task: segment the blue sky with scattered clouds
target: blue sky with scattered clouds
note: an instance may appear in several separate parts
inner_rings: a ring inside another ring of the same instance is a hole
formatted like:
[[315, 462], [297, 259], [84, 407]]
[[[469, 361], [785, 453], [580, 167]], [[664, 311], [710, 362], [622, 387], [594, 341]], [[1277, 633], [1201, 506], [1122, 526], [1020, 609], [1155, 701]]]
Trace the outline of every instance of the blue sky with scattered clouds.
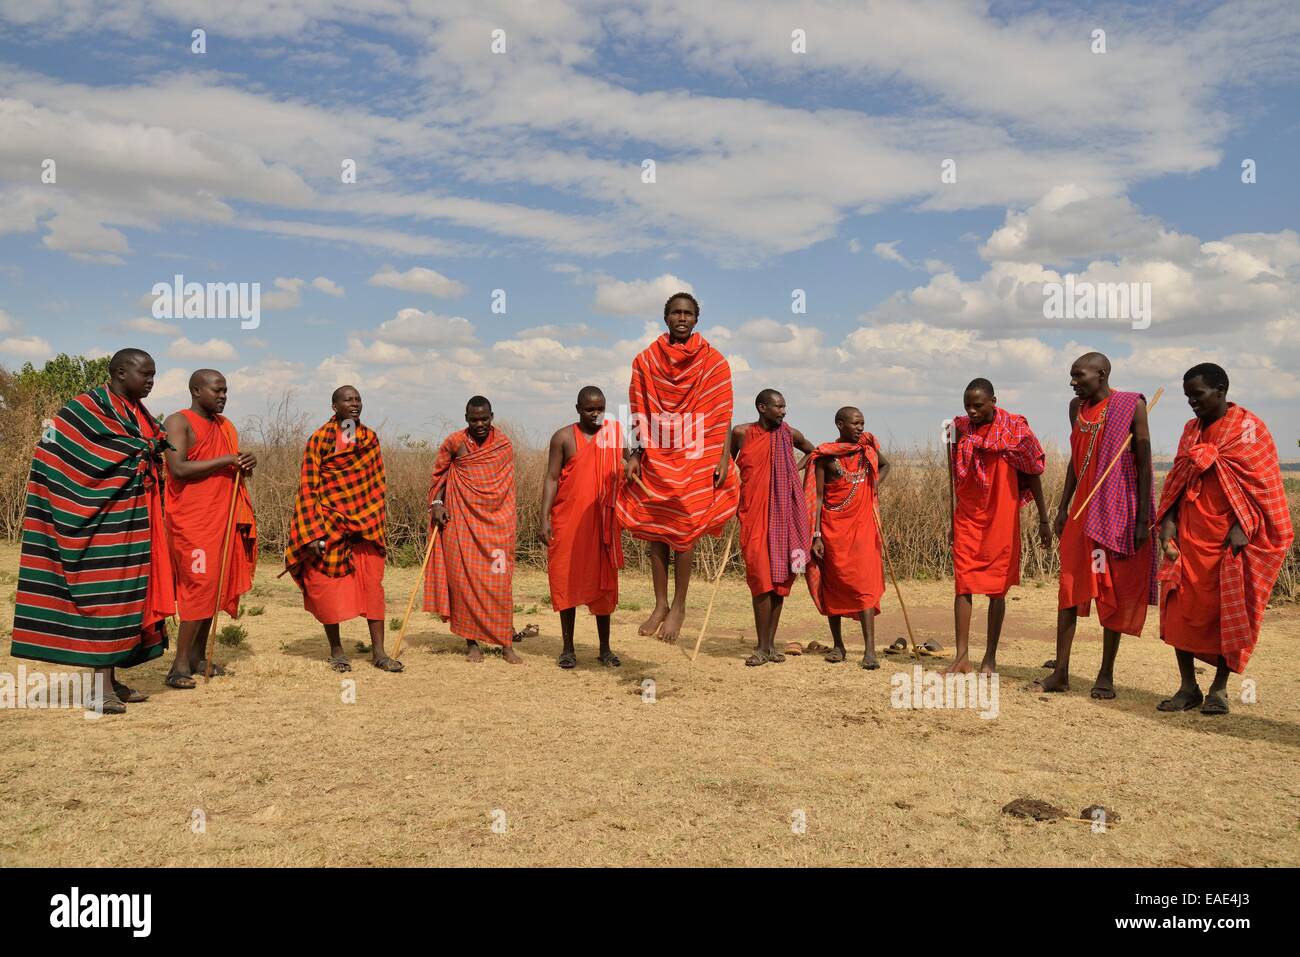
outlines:
[[[493, 397], [499, 415], [541, 436], [568, 419], [577, 388], [592, 381], [621, 402], [633, 355], [660, 331], [663, 299], [681, 287], [703, 303], [701, 330], [732, 359], [740, 419], [760, 387], [785, 391], [796, 426], [828, 439], [832, 410], [847, 402], [865, 407], [870, 429], [898, 443], [935, 441], [966, 380], [981, 374], [1048, 439], [1063, 440], [1070, 359], [1094, 347], [1112, 355], [1117, 387], [1175, 393], [1156, 420], [1156, 447], [1171, 451], [1183, 419], [1181, 371], [1208, 358], [1229, 369], [1233, 397], [1264, 415], [1289, 458], [1300, 426], [1300, 188], [1297, 184], [1300, 10], [1293, 2], [1144, 4], [645, 2], [259, 2], [0, 0], [0, 364], [139, 345], [156, 355], [161, 375], [150, 406], [164, 413], [186, 404], [184, 381], [195, 366], [215, 365], [232, 380], [231, 415], [257, 414], [288, 389], [323, 419], [330, 390], [346, 381], [362, 388], [369, 421], [416, 433], [436, 431], [476, 391]], [[260, 282], [263, 314], [255, 331], [229, 319], [153, 319], [149, 290], [179, 272], [190, 282]], [[1042, 286], [1069, 273], [1084, 281], [1151, 283], [1153, 321], [1045, 319]], [[357, 163], [356, 184], [339, 181], [345, 159]], [[206, 30], [206, 53], [191, 52], [193, 29]], [[42, 183], [42, 160], [55, 159], [57, 182]], [[1242, 160], [1255, 160], [1257, 183], [1242, 183]], [[807, 313], [790, 311], [794, 289], [805, 290]], [[1092, 53], [1094, 29], [1105, 30], [1106, 53]], [[806, 34], [806, 54], [791, 51], [794, 30]], [[506, 313], [491, 311], [496, 289], [506, 292]], [[504, 30], [505, 53], [492, 52], [493, 30]], [[655, 160], [655, 183], [643, 182], [643, 160]], [[955, 163], [956, 182], [940, 178], [945, 159]]]

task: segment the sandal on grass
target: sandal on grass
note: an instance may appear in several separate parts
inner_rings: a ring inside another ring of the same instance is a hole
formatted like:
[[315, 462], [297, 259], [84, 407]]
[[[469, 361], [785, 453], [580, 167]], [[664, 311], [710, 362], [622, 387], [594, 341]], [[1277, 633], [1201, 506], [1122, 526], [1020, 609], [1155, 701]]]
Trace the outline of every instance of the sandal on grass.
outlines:
[[1207, 694], [1200, 709], [1201, 715], [1221, 715], [1228, 714], [1230, 710], [1225, 692], [1215, 690]]
[[196, 683], [194, 679], [191, 675], [187, 675], [176, 672], [172, 672], [165, 677], [164, 682], [168, 687], [179, 690], [187, 690], [196, 688]]
[[348, 660], [342, 655], [328, 657], [327, 662], [335, 672], [341, 673], [350, 672], [352, 668]]
[[824, 660], [829, 663], [843, 663], [846, 659], [846, 653], [844, 648], [840, 647], [834, 647], [828, 654], [824, 656]]
[[539, 627], [535, 624], [529, 624], [519, 632], [515, 633], [512, 640], [515, 642], [521, 641], [527, 638], [537, 636], [540, 632]]
[[571, 651], [566, 651], [561, 653], [557, 660], [557, 665], [561, 668], [567, 670], [575, 668], [577, 664], [576, 654]]
[[757, 652], [756, 652], [749, 655], [745, 660], [745, 666], [759, 666], [768, 663], [769, 658]]
[[621, 667], [621, 660], [612, 650], [604, 654], [598, 655], [598, 660], [602, 666], [609, 667]]
[[372, 660], [372, 665], [377, 668], [386, 672], [393, 673], [401, 673], [404, 669], [404, 665], [398, 660], [385, 655], [376, 660]]
[[[223, 666], [215, 662], [212, 665], [212, 677], [221, 677], [230, 674]], [[196, 673], [207, 674], [207, 667], [208, 663], [207, 659], [201, 659], [198, 663], [195, 669]]]
[[899, 637], [884, 649], [885, 653], [889, 655], [894, 655], [901, 654], [907, 651], [908, 647], [907, 641], [903, 638]]
[[1197, 709], [1206, 700], [1198, 688], [1194, 696], [1179, 689], [1172, 697], [1160, 701], [1156, 706], [1158, 711], [1165, 712], [1183, 712]]

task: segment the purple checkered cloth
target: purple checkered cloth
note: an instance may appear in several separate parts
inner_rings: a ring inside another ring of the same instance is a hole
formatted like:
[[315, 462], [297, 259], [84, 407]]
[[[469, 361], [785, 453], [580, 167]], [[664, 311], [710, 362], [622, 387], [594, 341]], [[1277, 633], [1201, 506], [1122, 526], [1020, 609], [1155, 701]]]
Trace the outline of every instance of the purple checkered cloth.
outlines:
[[771, 443], [771, 485], [768, 520], [768, 549], [772, 583], [780, 583], [805, 570], [810, 552], [810, 535], [807, 508], [802, 482], [796, 467], [790, 426], [783, 422], [779, 428], [768, 433], [768, 438]]
[[[1131, 445], [1089, 502], [1085, 531], [1090, 539], [1120, 556], [1134, 555], [1134, 534], [1137, 520], [1138, 480], [1135, 457]], [[1095, 452], [1097, 463], [1096, 475], [1100, 476], [1119, 451], [1130, 431], [1138, 402], [1146, 399], [1141, 393], [1113, 391], [1106, 414], [1106, 421]], [[1149, 604], [1156, 604], [1158, 599], [1155, 549], [1151, 548], [1151, 566]], [[1149, 493], [1153, 494], [1155, 476], [1150, 471], [1144, 478]], [[1090, 490], [1084, 490], [1085, 498]]]

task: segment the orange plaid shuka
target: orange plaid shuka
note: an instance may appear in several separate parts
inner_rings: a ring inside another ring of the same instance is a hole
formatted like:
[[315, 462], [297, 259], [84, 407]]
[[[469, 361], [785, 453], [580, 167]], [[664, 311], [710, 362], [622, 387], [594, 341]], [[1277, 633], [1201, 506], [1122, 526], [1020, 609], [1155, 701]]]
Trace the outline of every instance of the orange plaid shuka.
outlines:
[[[305, 450], [285, 561], [299, 587], [307, 564], [330, 578], [342, 578], [354, 573], [352, 547], [353, 537], [364, 539], [386, 551], [386, 480], [378, 436], [374, 431], [358, 422], [352, 429], [332, 418], [311, 434]], [[310, 543], [323, 538], [327, 543], [323, 558], [316, 558], [307, 550]]]
[[492, 428], [482, 446], [473, 442], [464, 428], [450, 435], [440, 447], [431, 479], [430, 503], [433, 491], [447, 478], [443, 499], [450, 518], [437, 537], [425, 583], [424, 609], [450, 622], [453, 635], [509, 647], [513, 637], [513, 601], [512, 582], [515, 559], [516, 520], [513, 445], [499, 429]]

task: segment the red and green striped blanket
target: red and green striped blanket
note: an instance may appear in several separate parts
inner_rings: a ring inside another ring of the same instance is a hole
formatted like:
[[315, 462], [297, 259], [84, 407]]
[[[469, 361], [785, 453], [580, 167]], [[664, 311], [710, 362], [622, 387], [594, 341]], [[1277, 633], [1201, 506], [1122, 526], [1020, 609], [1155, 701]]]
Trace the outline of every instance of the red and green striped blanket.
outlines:
[[162, 655], [166, 633], [160, 625], [142, 634], [151, 563], [150, 496], [162, 478], [158, 460], [166, 438], [142, 405], [132, 404], [101, 387], [71, 399], [46, 426], [34, 455], [28, 482], [11, 653], [14, 657], [93, 667], [130, 666]]

